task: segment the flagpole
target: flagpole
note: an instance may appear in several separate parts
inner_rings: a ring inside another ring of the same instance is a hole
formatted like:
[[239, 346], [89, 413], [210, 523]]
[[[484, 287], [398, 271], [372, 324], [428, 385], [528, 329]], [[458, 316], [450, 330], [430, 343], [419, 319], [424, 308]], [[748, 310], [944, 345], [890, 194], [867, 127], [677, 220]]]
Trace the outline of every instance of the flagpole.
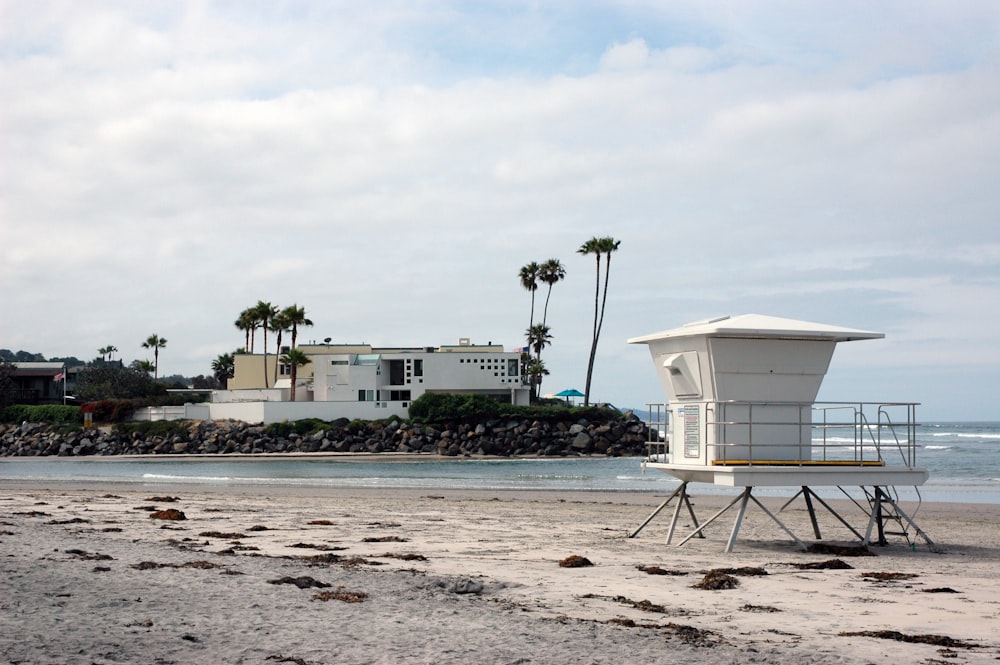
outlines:
[[66, 399], [67, 391], [66, 387], [67, 381], [67, 369], [65, 363], [62, 368], [63, 390], [63, 405], [66, 406]]

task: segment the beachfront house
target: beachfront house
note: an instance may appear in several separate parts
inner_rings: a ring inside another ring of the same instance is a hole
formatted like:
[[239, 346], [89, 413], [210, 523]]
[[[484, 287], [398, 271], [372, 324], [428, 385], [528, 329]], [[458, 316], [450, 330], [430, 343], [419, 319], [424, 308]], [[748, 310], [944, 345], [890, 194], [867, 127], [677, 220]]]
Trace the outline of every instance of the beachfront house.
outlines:
[[477, 345], [463, 337], [457, 344], [434, 347], [374, 347], [368, 344], [302, 344], [297, 347], [310, 359], [310, 363], [297, 369], [296, 386], [291, 386], [290, 367], [280, 364], [280, 357], [273, 354], [239, 354], [235, 356], [234, 373], [225, 390], [213, 391], [211, 403], [185, 405], [184, 414], [171, 416], [150, 412], [139, 413], [139, 418], [180, 417], [205, 420], [234, 419], [250, 422], [276, 422], [306, 418], [335, 419], [380, 419], [393, 416], [406, 417], [411, 403], [426, 392], [486, 394], [503, 403], [528, 405], [530, 390], [521, 371], [521, 351], [508, 351], [496, 344]]
[[13, 397], [13, 402], [32, 405], [55, 404], [63, 404], [66, 400], [66, 387], [67, 369], [64, 362], [13, 362], [14, 370], [12, 376], [14, 386]]

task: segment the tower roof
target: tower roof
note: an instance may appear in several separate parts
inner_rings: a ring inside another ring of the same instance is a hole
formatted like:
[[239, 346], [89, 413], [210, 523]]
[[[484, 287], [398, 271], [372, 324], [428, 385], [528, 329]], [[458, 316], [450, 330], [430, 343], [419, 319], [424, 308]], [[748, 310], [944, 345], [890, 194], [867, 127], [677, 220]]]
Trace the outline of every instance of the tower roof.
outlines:
[[885, 338], [883, 333], [777, 317], [755, 314], [746, 314], [735, 316], [726, 316], [688, 323], [680, 327], [629, 339], [628, 343], [636, 344], [656, 341], [669, 338], [678, 338], [698, 336], [828, 340], [837, 342], [868, 339], [876, 339]]

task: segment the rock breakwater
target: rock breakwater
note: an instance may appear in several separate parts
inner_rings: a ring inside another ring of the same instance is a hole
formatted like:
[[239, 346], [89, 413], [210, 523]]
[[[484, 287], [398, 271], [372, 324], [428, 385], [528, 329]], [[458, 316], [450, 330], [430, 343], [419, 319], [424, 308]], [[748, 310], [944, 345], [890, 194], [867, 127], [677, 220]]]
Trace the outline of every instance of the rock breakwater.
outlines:
[[582, 455], [627, 456], [645, 454], [649, 430], [640, 419], [628, 412], [623, 419], [604, 422], [515, 419], [495, 420], [479, 423], [424, 424], [393, 420], [388, 423], [340, 420], [308, 433], [299, 434], [289, 424], [265, 425], [233, 421], [178, 421], [154, 424], [163, 426], [158, 433], [125, 427], [63, 430], [39, 423], [0, 424], [0, 456], [83, 456], [183, 454], [208, 455], [290, 453], [425, 453], [449, 456], [578, 456]]

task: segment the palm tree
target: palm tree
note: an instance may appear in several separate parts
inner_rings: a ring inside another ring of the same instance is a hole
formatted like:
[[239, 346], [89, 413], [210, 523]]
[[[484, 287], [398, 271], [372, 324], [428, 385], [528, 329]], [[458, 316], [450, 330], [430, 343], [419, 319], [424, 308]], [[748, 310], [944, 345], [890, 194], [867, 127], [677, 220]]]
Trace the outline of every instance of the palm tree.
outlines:
[[247, 308], [241, 312], [238, 319], [234, 322], [234, 326], [245, 332], [245, 342], [244, 351], [248, 353], [252, 352], [253, 341], [252, 334], [255, 332], [257, 325], [256, 315], [254, 313], [253, 308]]
[[294, 304], [285, 308], [282, 313], [286, 318], [291, 329], [292, 341], [292, 349], [296, 349], [298, 326], [313, 326], [313, 322], [306, 317], [306, 312], [304, 308]]
[[529, 378], [529, 382], [531, 386], [532, 392], [537, 394], [538, 388], [541, 384], [543, 376], [549, 374], [548, 370], [545, 367], [543, 362], [537, 359], [531, 359], [526, 369], [526, 373]]
[[155, 373], [156, 367], [154, 364], [147, 360], [136, 360], [131, 363], [130, 367], [138, 371], [146, 373]]
[[528, 372], [532, 379], [531, 385], [532, 399], [536, 399], [540, 395], [541, 375], [531, 376], [531, 367], [535, 364], [541, 364], [540, 355], [543, 348], [551, 343], [552, 336], [549, 328], [545, 325], [540, 323], [534, 325], [526, 331], [529, 348], [534, 351], [536, 355], [535, 359], [529, 361]]
[[227, 387], [227, 381], [234, 377], [235, 370], [234, 365], [234, 354], [226, 353], [220, 355], [211, 363], [211, 367], [214, 377], [223, 387]]
[[158, 378], [158, 357], [159, 349], [165, 348], [167, 344], [167, 340], [158, 336], [157, 334], [151, 334], [141, 346], [145, 348], [154, 350], [154, 379]]
[[265, 388], [270, 388], [267, 371], [267, 332], [274, 317], [279, 312], [278, 308], [268, 302], [263, 301], [259, 301], [253, 310], [257, 321], [263, 331], [264, 341], [264, 353], [263, 351]]
[[[580, 255], [594, 254], [596, 261], [596, 275], [594, 321], [591, 350], [589, 357], [585, 389], [584, 406], [589, 406], [592, 376], [598, 342], [603, 322], [606, 301], [611, 259], [611, 254], [618, 250], [621, 242], [609, 236], [600, 238], [594, 237], [586, 242], [577, 250]], [[606, 258], [603, 294], [601, 287], [601, 259], [602, 253]]]
[[109, 347], [102, 347], [97, 350], [100, 355], [102, 363], [106, 361], [106, 357], [109, 353]]
[[543, 326], [547, 321], [547, 311], [552, 288], [557, 282], [563, 280], [567, 274], [559, 259], [552, 258], [541, 265], [539, 272], [539, 279], [548, 286], [543, 313]]
[[297, 371], [299, 367], [309, 364], [311, 361], [305, 353], [298, 349], [292, 348], [280, 357], [281, 362], [290, 366], [290, 379], [291, 383], [290, 400], [295, 401], [296, 395]]
[[110, 361], [112, 360], [112, 355], [119, 350], [113, 345], [109, 345], [104, 348], [106, 349], [108, 355], [107, 360]]
[[534, 324], [534, 316], [535, 294], [538, 287], [538, 282], [540, 271], [540, 267], [538, 263], [534, 261], [520, 268], [519, 277], [522, 287], [531, 292], [531, 312], [529, 322], [529, 330]]
[[[276, 353], [280, 354], [281, 350], [282, 336], [284, 332], [291, 330], [291, 324], [287, 313], [289, 308], [279, 311], [272, 317], [269, 328], [276, 333], [277, 337], [276, 342]], [[278, 377], [278, 364], [276, 363], [274, 374], [274, 382], [277, 383]]]

